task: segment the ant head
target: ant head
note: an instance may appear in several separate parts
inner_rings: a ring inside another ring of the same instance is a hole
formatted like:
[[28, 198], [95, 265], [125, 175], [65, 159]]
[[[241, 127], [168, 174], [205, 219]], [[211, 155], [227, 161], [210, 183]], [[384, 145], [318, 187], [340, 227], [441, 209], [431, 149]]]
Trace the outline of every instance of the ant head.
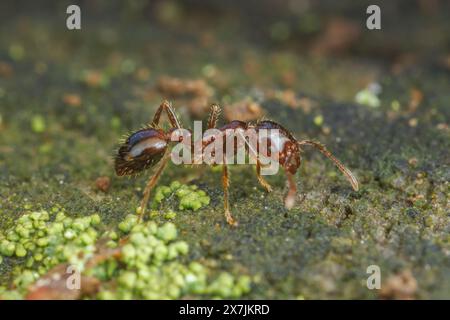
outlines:
[[118, 176], [131, 175], [135, 174], [153, 166], [161, 160], [168, 146], [168, 141], [163, 130], [152, 128], [145, 128], [131, 134], [119, 148], [118, 152], [115, 159], [115, 171]]

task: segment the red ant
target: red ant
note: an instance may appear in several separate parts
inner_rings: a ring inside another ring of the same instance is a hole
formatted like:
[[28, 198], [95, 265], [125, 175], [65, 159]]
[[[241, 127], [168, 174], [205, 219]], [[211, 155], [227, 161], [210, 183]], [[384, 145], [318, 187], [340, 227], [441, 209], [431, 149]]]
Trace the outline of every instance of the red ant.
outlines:
[[[141, 202], [139, 220], [144, 214], [150, 193], [164, 169], [170, 157], [170, 152], [167, 152], [173, 131], [183, 128], [169, 102], [164, 100], [156, 112], [150, 125], [131, 134], [119, 148], [115, 161], [115, 171], [118, 176], [131, 175], [138, 173], [148, 168], [160, 163], [154, 174], [150, 177], [145, 188]], [[283, 168], [286, 174], [289, 188], [284, 201], [286, 209], [291, 209], [294, 205], [297, 189], [294, 177], [301, 163], [301, 147], [307, 145], [315, 148], [328, 158], [332, 160], [337, 167], [347, 178], [356, 192], [358, 188], [358, 182], [354, 175], [320, 143], [309, 140], [297, 141], [289, 131], [279, 124], [268, 120], [261, 121], [256, 124], [235, 120], [218, 129], [222, 133], [226, 135], [228, 129], [253, 129], [257, 131], [261, 129], [277, 129], [279, 136], [276, 141], [272, 141], [273, 137], [269, 134], [266, 138], [269, 144], [277, 144], [279, 148], [278, 162]], [[226, 221], [236, 227], [237, 223], [230, 213], [228, 198], [229, 176], [227, 164], [223, 162], [222, 179], [224, 191], [224, 206]], [[220, 114], [220, 106], [212, 105], [207, 124], [209, 129], [215, 128]], [[261, 162], [256, 158], [256, 174], [259, 182], [269, 193], [272, 189], [261, 174]], [[166, 131], [159, 127], [160, 118], [163, 111], [167, 113], [172, 128]], [[209, 138], [206, 144], [211, 143], [214, 139]], [[238, 147], [236, 144], [234, 152], [236, 153]]]

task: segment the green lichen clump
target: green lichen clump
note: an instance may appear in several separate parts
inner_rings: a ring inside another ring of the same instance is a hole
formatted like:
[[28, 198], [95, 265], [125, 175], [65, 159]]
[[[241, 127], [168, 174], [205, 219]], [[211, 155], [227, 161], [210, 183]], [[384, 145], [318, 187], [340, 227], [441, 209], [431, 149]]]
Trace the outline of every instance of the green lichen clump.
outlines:
[[[13, 271], [13, 278], [8, 288], [0, 286], [0, 297], [18, 299], [25, 295], [29, 286], [55, 266], [66, 263], [76, 266], [84, 275], [93, 276], [101, 281], [99, 293], [93, 298], [104, 299], [175, 299], [185, 297], [237, 298], [250, 291], [250, 278], [246, 276], [235, 277], [224, 271], [213, 277], [213, 270], [198, 262], [193, 261], [185, 263], [182, 257], [187, 255], [189, 247], [186, 242], [177, 240], [177, 230], [174, 224], [169, 222], [159, 226], [153, 221], [139, 223], [136, 215], [128, 215], [119, 225], [117, 230], [102, 230], [100, 217], [96, 214], [79, 218], [68, 217], [62, 210], [56, 209], [50, 214], [46, 211], [38, 211], [25, 214], [18, 220], [16, 225], [0, 235], [0, 262], [5, 258], [14, 260], [16, 265]], [[97, 241], [101, 238], [106, 240], [107, 247], [120, 249], [119, 257], [108, 257], [105, 261], [87, 269], [86, 264], [97, 252]]]
[[135, 216], [129, 215], [121, 226], [122, 234], [128, 236], [129, 241], [123, 246], [120, 260], [122, 267], [118, 265], [117, 261], [109, 261], [92, 270], [92, 274], [107, 284], [100, 292], [96, 298], [103, 299], [175, 299], [187, 296], [192, 297], [237, 298], [248, 292], [250, 288], [250, 278], [246, 276], [235, 277], [228, 273], [222, 272], [213, 280], [209, 279], [210, 269], [198, 262], [191, 262], [187, 264], [180, 262], [178, 258], [187, 254], [189, 250], [188, 244], [183, 241], [177, 241], [177, 230], [174, 224], [169, 222], [159, 226], [153, 221], [138, 224]]
[[381, 103], [380, 99], [378, 96], [381, 90], [378, 84], [373, 84], [371, 85], [370, 85], [366, 88], [358, 92], [355, 96], [355, 101], [359, 104], [373, 108], [377, 108], [380, 107]]
[[[0, 257], [17, 260], [17, 265], [13, 271], [13, 286], [19, 289], [24, 289], [55, 266], [65, 262], [81, 267], [86, 260], [95, 252], [95, 244], [99, 236], [98, 227], [101, 221], [98, 214], [77, 218], [68, 217], [61, 209], [54, 208], [50, 214], [46, 211], [36, 211], [22, 215], [13, 227], [0, 234]], [[50, 216], [54, 216], [51, 222]]]
[[184, 185], [177, 181], [173, 181], [169, 186], [161, 186], [156, 189], [155, 195], [153, 199], [152, 208], [155, 209], [160, 206], [164, 199], [167, 199], [174, 195], [178, 198], [179, 202], [178, 210], [189, 210], [196, 211], [205, 206], [209, 205], [210, 199], [206, 192], [198, 189], [197, 185]]

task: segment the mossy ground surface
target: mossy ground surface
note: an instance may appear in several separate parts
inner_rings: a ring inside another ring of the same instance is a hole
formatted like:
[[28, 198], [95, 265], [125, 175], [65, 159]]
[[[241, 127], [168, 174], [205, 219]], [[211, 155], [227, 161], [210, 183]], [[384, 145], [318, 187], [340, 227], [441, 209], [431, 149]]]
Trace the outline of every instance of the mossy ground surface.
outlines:
[[[357, 175], [362, 187], [355, 193], [330, 162], [314, 151], [305, 150], [302, 166], [296, 177], [300, 193], [296, 206], [287, 212], [282, 201], [286, 188], [283, 174], [267, 178], [275, 189], [267, 195], [258, 184], [252, 166], [231, 166], [231, 208], [239, 228], [230, 228], [223, 217], [221, 172], [207, 167], [169, 166], [160, 180], [160, 185], [168, 185], [174, 180], [197, 185], [211, 197], [210, 204], [196, 212], [178, 211], [178, 203], [164, 202], [163, 207], [177, 211], [173, 220], [180, 233], [179, 238], [189, 243], [191, 259], [211, 259], [223, 270], [250, 274], [256, 278], [248, 298], [377, 298], [379, 291], [366, 288], [368, 265], [380, 265], [383, 284], [391, 276], [409, 269], [417, 282], [416, 298], [450, 298], [449, 150], [450, 88], [449, 69], [436, 62], [438, 57], [419, 59], [395, 72], [384, 57], [366, 57], [364, 46], [356, 56], [335, 57], [310, 55], [278, 42], [260, 41], [257, 32], [241, 33], [238, 26], [226, 16], [217, 20], [174, 5], [179, 11], [146, 20], [136, 18], [138, 9], [122, 10], [114, 18], [90, 19], [86, 12], [81, 31], [66, 31], [63, 7], [52, 17], [31, 12], [2, 20], [0, 31], [0, 60], [4, 65], [0, 80], [0, 229], [9, 226], [24, 212], [24, 206], [49, 209], [57, 205], [78, 216], [98, 213], [111, 227], [136, 210], [149, 172], [132, 179], [115, 177], [112, 160], [120, 137], [148, 122], [163, 96], [153, 89], [158, 78], [165, 75], [189, 79], [202, 78], [215, 90], [210, 102], [225, 104], [249, 97], [258, 100], [268, 117], [286, 126], [299, 138], [312, 138], [322, 142]], [[383, 89], [379, 108], [356, 104], [353, 97], [370, 82], [378, 82]], [[274, 98], [267, 92], [289, 89], [310, 102], [313, 108], [293, 108], [281, 99]], [[104, 78], [97, 87], [82, 80], [87, 70], [95, 70]], [[94, 180], [101, 176], [110, 176], [112, 185], [106, 193], [96, 189]], [[186, 126], [193, 121], [181, 102], [176, 108]], [[417, 108], [411, 108], [411, 90], [419, 90], [422, 96]], [[0, 283], [5, 282], [11, 266], [4, 262], [0, 266]], [[81, 101], [73, 104], [63, 101], [66, 94], [77, 95]], [[319, 115], [324, 121], [313, 121]], [[448, 55], [448, 48], [440, 48]]]

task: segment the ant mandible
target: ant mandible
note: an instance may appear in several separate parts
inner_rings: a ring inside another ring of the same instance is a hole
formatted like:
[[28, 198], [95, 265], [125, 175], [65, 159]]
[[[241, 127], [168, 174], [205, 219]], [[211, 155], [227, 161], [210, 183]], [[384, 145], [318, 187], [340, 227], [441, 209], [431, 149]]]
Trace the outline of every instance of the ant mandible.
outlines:
[[[115, 160], [115, 171], [118, 176], [133, 175], [143, 171], [159, 163], [158, 168], [148, 181], [143, 193], [143, 197], [140, 205], [139, 220], [141, 220], [145, 212], [151, 191], [165, 168], [170, 157], [169, 147], [172, 141], [171, 136], [174, 131], [182, 127], [172, 107], [168, 101], [163, 101], [157, 110], [150, 125], [131, 134], [119, 147]], [[234, 120], [217, 130], [225, 134], [228, 129], [241, 129], [245, 130], [251, 128], [256, 130], [263, 129], [278, 129], [279, 135], [274, 143], [271, 136], [267, 136], [268, 141], [279, 146], [278, 162], [285, 172], [288, 183], [288, 191], [284, 201], [286, 209], [291, 209], [294, 205], [297, 189], [294, 177], [301, 163], [301, 146], [311, 146], [315, 148], [332, 161], [347, 178], [356, 192], [359, 188], [357, 180], [353, 174], [320, 143], [310, 140], [297, 141], [289, 131], [276, 122], [265, 120], [253, 124], [248, 122]], [[227, 164], [222, 162], [222, 181], [224, 192], [224, 208], [226, 220], [230, 225], [237, 226], [237, 222], [231, 215], [228, 198], [229, 176]], [[212, 105], [207, 124], [209, 129], [215, 128], [220, 114], [220, 106]], [[267, 182], [261, 175], [261, 162], [256, 158], [256, 174], [258, 181], [268, 193], [273, 189]], [[166, 131], [159, 126], [160, 118], [164, 110], [172, 127]], [[235, 152], [239, 146], [235, 146]]]

